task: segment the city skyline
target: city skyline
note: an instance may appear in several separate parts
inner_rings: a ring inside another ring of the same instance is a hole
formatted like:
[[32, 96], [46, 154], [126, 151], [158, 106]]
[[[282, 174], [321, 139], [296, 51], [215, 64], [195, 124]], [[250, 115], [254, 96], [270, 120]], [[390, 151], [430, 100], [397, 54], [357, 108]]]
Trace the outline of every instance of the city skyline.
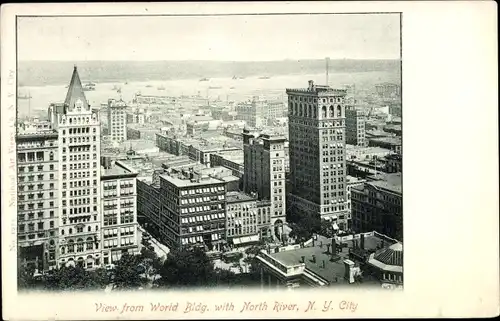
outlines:
[[[204, 16], [118, 17], [96, 17], [18, 18], [18, 61], [175, 61], [179, 60], [216, 61], [263, 61], [320, 59], [328, 56], [332, 59], [400, 59], [400, 14], [315, 14], [286, 16], [274, 15], [224, 16]], [[163, 39], [168, 39], [164, 45], [159, 45]]]

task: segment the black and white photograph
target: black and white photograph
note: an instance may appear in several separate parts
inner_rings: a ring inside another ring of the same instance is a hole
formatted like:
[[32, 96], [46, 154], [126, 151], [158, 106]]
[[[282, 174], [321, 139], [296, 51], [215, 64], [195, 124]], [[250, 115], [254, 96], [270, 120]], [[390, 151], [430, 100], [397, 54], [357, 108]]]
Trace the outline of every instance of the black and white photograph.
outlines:
[[142, 290], [183, 287], [268, 288], [336, 287], [340, 286], [402, 288], [403, 276], [401, 14], [356, 14], [118, 17], [18, 17], [17, 165], [18, 179], [18, 290]]
[[[282, 318], [312, 318], [402, 316], [458, 316], [452, 311], [492, 312], [494, 265], [478, 248], [476, 240], [494, 246], [493, 221], [470, 215], [491, 214], [494, 189], [486, 179], [495, 176], [483, 155], [492, 142], [477, 137], [493, 137], [490, 91], [487, 70], [479, 66], [493, 56], [485, 38], [473, 37], [490, 27], [485, 11], [464, 2], [451, 14], [398, 4], [370, 3], [354, 5], [342, 1], [337, 4], [319, 3], [256, 4], [188, 3], [115, 4], [2, 6], [2, 173], [2, 278], [11, 283], [10, 316], [18, 319], [45, 318], [113, 319]], [[455, 299], [436, 290], [450, 291], [459, 284], [471, 294]], [[477, 272], [456, 260], [461, 256], [481, 258]], [[482, 80], [481, 92], [463, 90]], [[482, 51], [483, 61], [468, 62], [476, 51]], [[441, 49], [454, 46], [456, 56]], [[460, 130], [445, 127], [464, 125]]]

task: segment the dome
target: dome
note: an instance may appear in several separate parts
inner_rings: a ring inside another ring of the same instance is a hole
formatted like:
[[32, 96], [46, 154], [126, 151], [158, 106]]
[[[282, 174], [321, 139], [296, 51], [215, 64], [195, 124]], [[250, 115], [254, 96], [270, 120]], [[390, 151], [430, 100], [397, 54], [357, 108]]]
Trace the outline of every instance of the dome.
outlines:
[[376, 252], [372, 258], [386, 265], [399, 266], [403, 266], [403, 249], [401, 243], [395, 243], [395, 244]]

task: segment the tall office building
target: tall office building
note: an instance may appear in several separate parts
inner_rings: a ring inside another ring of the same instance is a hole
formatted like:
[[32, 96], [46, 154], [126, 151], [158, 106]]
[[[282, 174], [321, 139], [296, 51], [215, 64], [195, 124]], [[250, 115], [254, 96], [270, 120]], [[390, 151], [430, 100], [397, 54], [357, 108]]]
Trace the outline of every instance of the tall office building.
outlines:
[[127, 105], [123, 100], [116, 101], [115, 99], [109, 99], [107, 108], [108, 120], [108, 134], [112, 140], [117, 142], [121, 142], [127, 139], [127, 115], [126, 111]]
[[221, 251], [226, 238], [226, 228], [225, 224], [226, 218], [226, 202], [225, 198], [226, 190], [226, 183], [222, 180], [217, 179], [210, 176], [190, 171], [173, 171], [159, 176], [160, 202], [160, 231], [162, 240], [170, 247], [180, 248], [201, 247], [208, 251]]
[[122, 254], [127, 252], [132, 255], [139, 253], [139, 242], [137, 218], [137, 202], [136, 186], [138, 173], [119, 161], [113, 161], [108, 157], [103, 157], [103, 162], [101, 170], [102, 210], [103, 222], [102, 228], [103, 244], [103, 263], [108, 264], [120, 260]]
[[285, 167], [285, 144], [286, 138], [281, 135], [273, 135], [257, 132], [253, 132], [248, 129], [243, 129], [244, 153], [244, 167], [243, 188], [246, 193], [256, 193], [259, 200], [271, 200], [271, 225], [275, 227], [272, 230], [273, 235], [278, 236], [282, 234], [282, 226], [286, 221]]
[[101, 193], [100, 174], [100, 124], [97, 110], [93, 111], [85, 96], [76, 66], [75, 66], [64, 103], [51, 104], [49, 108], [49, 118], [53, 127], [58, 133], [58, 147], [57, 154], [59, 158], [58, 169], [60, 189], [56, 191], [58, 202], [57, 206], [60, 210], [59, 217], [59, 264], [73, 265], [78, 264], [86, 268], [92, 268], [101, 264], [100, 231], [101, 222], [100, 205]]
[[23, 124], [18, 128], [17, 141], [18, 200], [17, 222], [19, 227], [17, 235], [19, 264], [23, 266], [30, 265], [39, 271], [51, 269], [57, 265], [58, 251], [58, 231], [59, 205], [57, 201], [59, 192], [58, 157], [58, 133], [49, 126], [31, 126], [31, 124]]
[[363, 112], [353, 107], [346, 109], [346, 116], [345, 120], [346, 130], [346, 143], [352, 145], [362, 146], [364, 147], [368, 146], [368, 141], [366, 138], [365, 126], [366, 120], [365, 116]]
[[289, 197], [290, 202], [289, 206], [299, 213], [307, 212], [319, 214], [323, 218], [329, 217], [336, 223], [347, 222], [346, 171], [345, 148], [345, 112], [344, 99], [346, 95], [346, 90], [332, 88], [328, 86], [317, 86], [310, 80], [308, 88], [302, 89], [287, 89], [289, 112], [289, 146], [291, 191]]

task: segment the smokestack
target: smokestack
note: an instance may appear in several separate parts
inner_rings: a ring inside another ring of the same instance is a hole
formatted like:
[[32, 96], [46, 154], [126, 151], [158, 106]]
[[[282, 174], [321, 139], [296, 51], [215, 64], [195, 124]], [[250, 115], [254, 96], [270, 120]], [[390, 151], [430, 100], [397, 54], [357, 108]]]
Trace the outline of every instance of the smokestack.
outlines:
[[326, 86], [330, 85], [329, 84], [329, 62], [330, 58], [328, 57], [327, 56], [325, 60], [326, 62]]
[[312, 91], [314, 88], [314, 84], [313, 80], [309, 80], [308, 83], [308, 87], [309, 91]]

